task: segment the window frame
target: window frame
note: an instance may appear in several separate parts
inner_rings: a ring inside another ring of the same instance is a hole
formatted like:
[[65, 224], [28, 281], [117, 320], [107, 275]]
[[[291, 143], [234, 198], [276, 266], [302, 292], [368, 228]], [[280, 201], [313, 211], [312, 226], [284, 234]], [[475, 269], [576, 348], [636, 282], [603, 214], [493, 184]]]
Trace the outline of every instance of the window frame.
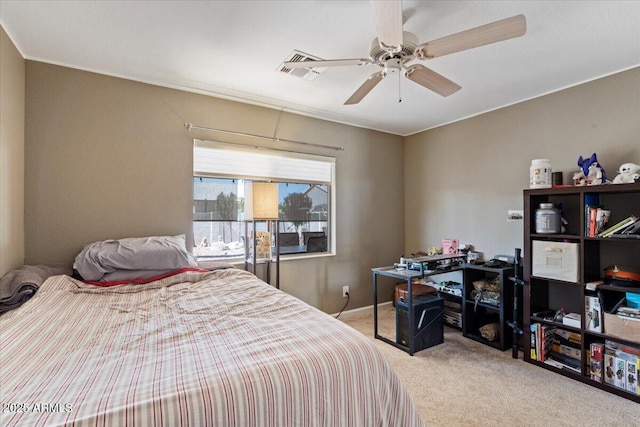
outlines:
[[[280, 254], [281, 260], [306, 259], [319, 257], [336, 256], [336, 250], [336, 158], [332, 157], [285, 150], [280, 150], [261, 147], [252, 147], [241, 144], [227, 143], [216, 141], [209, 141], [194, 139], [193, 162], [193, 178], [208, 178], [241, 180], [259, 182], [295, 183], [300, 184], [321, 184], [327, 186], [327, 201], [329, 205], [327, 223], [328, 221], [328, 246], [325, 252], [286, 254]], [[203, 149], [210, 148], [217, 150], [227, 150], [238, 153], [257, 153], [277, 159], [287, 158], [294, 159], [303, 159], [329, 164], [329, 170], [326, 175], [330, 181], [314, 181], [290, 178], [286, 179], [276, 176], [268, 176], [252, 174], [238, 174], [230, 173], [228, 168], [224, 173], [217, 172], [213, 170], [203, 171], [207, 166], [201, 166], [196, 158], [199, 152], [197, 148]], [[240, 257], [201, 258], [201, 260], [222, 260], [234, 263], [244, 261], [244, 255]], [[196, 245], [193, 226], [196, 221], [192, 218], [192, 233], [194, 248]], [[195, 179], [192, 184], [192, 204], [195, 203], [194, 192]], [[242, 228], [246, 221], [242, 218], [238, 222]]]

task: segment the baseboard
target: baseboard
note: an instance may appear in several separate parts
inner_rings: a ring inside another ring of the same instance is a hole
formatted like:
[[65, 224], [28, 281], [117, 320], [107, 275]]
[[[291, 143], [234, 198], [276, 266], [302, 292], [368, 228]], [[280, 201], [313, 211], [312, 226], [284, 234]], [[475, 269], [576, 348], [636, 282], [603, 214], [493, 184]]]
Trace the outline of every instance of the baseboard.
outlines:
[[[339, 315], [339, 320], [345, 320], [363, 316], [366, 315], [373, 315], [373, 305], [357, 308], [350, 310], [344, 311]], [[384, 303], [378, 304], [378, 309], [386, 308], [393, 303], [389, 301]], [[331, 316], [336, 317], [339, 313], [335, 313]]]

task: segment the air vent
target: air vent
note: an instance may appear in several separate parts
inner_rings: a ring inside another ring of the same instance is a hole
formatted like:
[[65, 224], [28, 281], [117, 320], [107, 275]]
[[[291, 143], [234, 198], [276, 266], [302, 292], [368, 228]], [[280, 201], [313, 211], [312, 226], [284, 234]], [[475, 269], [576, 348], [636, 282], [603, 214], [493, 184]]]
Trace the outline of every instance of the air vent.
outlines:
[[304, 68], [287, 68], [284, 64], [284, 62], [299, 62], [306, 61], [321, 60], [321, 58], [315, 57], [299, 51], [294, 50], [280, 65], [277, 70], [283, 73], [288, 74], [308, 80], [312, 80], [318, 76], [321, 73], [326, 70], [326, 67]]

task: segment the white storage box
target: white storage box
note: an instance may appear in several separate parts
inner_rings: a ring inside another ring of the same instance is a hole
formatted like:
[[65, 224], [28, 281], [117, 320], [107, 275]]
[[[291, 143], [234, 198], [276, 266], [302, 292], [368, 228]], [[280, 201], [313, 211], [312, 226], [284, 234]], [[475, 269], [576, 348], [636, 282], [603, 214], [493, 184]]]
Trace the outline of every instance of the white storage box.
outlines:
[[564, 315], [563, 320], [563, 324], [569, 326], [577, 328], [581, 328], [581, 314], [577, 313], [568, 313]]
[[532, 275], [535, 276], [564, 281], [574, 282], [578, 281], [578, 243], [571, 243], [537, 240], [532, 241]]

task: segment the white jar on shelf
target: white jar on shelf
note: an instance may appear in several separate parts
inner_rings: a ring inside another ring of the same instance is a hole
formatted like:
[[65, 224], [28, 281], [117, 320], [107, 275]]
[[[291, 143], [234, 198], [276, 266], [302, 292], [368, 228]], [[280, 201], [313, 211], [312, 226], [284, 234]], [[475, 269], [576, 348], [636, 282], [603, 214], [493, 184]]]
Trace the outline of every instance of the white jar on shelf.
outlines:
[[535, 159], [531, 161], [530, 172], [530, 188], [551, 188], [552, 184], [552, 174], [551, 165], [549, 159]]

